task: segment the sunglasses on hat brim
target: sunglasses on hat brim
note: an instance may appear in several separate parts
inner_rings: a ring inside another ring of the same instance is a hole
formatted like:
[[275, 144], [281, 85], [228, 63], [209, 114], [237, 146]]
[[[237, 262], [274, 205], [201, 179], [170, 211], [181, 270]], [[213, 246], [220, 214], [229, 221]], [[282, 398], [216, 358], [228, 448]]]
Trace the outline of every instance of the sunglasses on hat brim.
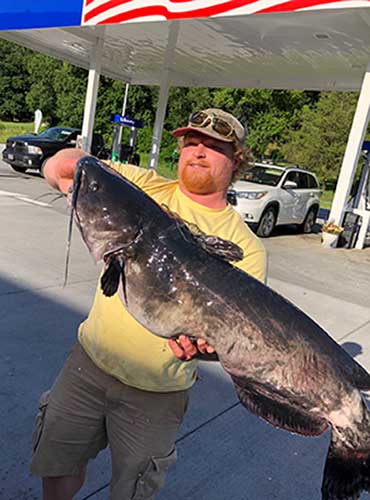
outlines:
[[210, 128], [219, 135], [228, 139], [232, 138], [232, 136], [236, 136], [234, 129], [227, 121], [214, 115], [213, 113], [208, 113], [204, 111], [199, 111], [192, 114], [189, 119], [189, 125], [196, 128]]

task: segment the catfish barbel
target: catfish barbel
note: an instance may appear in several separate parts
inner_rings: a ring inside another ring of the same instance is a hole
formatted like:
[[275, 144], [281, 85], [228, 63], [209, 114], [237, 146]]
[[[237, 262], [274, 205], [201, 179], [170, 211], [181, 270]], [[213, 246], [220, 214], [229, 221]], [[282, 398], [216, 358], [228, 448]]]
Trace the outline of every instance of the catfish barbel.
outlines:
[[97, 261], [104, 260], [106, 265], [101, 280], [102, 292], [109, 297], [122, 287], [125, 306], [135, 319], [155, 335], [166, 338], [174, 338], [181, 334], [204, 339], [216, 349], [221, 364], [231, 377], [241, 403], [253, 413], [275, 426], [307, 436], [317, 436], [331, 428], [331, 439], [323, 476], [322, 500], [357, 500], [363, 490], [370, 491], [370, 417], [361, 392], [370, 389], [370, 375], [339, 346], [321, 327], [286, 299], [246, 273], [227, 262], [243, 258], [238, 246], [215, 237], [195, 234], [177, 217], [162, 208], [141, 190], [112, 169], [90, 156], [79, 160], [75, 174], [72, 207], [78, 227], [89, 250]]

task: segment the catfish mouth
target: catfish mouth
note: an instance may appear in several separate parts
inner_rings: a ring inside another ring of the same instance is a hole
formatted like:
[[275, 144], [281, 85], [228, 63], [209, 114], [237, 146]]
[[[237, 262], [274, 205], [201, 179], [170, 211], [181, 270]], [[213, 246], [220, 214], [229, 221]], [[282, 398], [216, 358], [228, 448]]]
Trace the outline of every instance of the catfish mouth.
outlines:
[[73, 219], [74, 220], [84, 242], [96, 262], [106, 261], [117, 254], [130, 253], [143, 234], [139, 224], [131, 226], [124, 217], [119, 215], [118, 211], [113, 209], [113, 204], [117, 195], [117, 188], [112, 195], [109, 183], [112, 179], [113, 174], [120, 179], [123, 179], [118, 173], [91, 157], [87, 157], [79, 160], [75, 171], [71, 203], [70, 234]]
[[[99, 218], [90, 221], [79, 214], [78, 209], [76, 209], [74, 214], [75, 220], [84, 241], [90, 252], [93, 256], [96, 262], [104, 261], [105, 262], [111, 257], [116, 254], [126, 253], [138, 243], [143, 233], [142, 229], [138, 229], [137, 233], [128, 241], [124, 229], [109, 229], [107, 224], [106, 228], [100, 229], [96, 227], [99, 220]], [[88, 230], [89, 226], [93, 229]]]
[[[94, 183], [94, 177], [89, 175], [82, 164], [76, 171], [74, 179], [72, 201], [72, 216], [79, 230], [83, 240], [96, 262], [105, 261], [112, 255], [120, 251], [124, 246], [122, 235], [122, 231], [114, 227], [116, 221], [112, 219], [111, 215], [106, 206], [100, 204], [96, 205], [95, 200], [85, 199], [85, 195], [89, 195], [89, 184]], [[96, 181], [97, 185], [100, 182]]]
[[[94, 221], [85, 223], [84, 219], [79, 214], [78, 209], [75, 209], [74, 214], [74, 218], [84, 242], [96, 261], [97, 262], [104, 260], [104, 261], [111, 255], [117, 252], [123, 248], [122, 243], [117, 240], [123, 235], [115, 230], [105, 229], [101, 230], [94, 228]], [[91, 225], [92, 227], [91, 231], [86, 228]]]
[[123, 250], [125, 246], [115, 240], [114, 235], [111, 231], [106, 231], [100, 232], [94, 235], [86, 234], [82, 231], [81, 231], [84, 241], [94, 258], [97, 262], [101, 261], [105, 261], [111, 256]]

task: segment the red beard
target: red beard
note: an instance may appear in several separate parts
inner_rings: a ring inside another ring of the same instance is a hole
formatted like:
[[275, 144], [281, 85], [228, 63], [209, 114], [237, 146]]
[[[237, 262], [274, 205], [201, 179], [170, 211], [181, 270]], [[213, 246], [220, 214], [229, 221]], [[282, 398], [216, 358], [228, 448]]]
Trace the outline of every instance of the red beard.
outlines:
[[181, 177], [181, 179], [186, 189], [190, 192], [196, 194], [210, 194], [215, 192], [216, 188], [214, 180], [211, 175], [209, 169], [205, 167], [201, 169], [196, 170], [191, 167], [187, 165], [183, 171]]

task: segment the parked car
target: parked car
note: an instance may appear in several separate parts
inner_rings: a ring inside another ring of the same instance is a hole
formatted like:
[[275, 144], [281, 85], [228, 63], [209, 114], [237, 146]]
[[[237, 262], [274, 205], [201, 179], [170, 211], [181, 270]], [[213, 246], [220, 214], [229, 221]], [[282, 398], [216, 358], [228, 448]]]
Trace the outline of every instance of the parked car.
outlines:
[[246, 173], [244, 177], [233, 184], [228, 194], [229, 201], [251, 227], [256, 231], [257, 235], [264, 237], [270, 236], [276, 225], [291, 224], [296, 224], [301, 232], [308, 233], [312, 231], [319, 210], [320, 198], [320, 189], [317, 179], [313, 173], [296, 167], [287, 167], [256, 162], [254, 167]]
[[[40, 170], [42, 175], [43, 169], [47, 159], [52, 156], [58, 151], [65, 148], [76, 147], [77, 136], [82, 133], [80, 129], [59, 126], [47, 129], [39, 134], [31, 134], [23, 136], [19, 136], [9, 137], [6, 142], [6, 146], [2, 154], [3, 161], [7, 162], [16, 172], [24, 172], [29, 168]], [[107, 158], [108, 154], [104, 146], [103, 136], [94, 132], [92, 144], [92, 154], [103, 159]]]

